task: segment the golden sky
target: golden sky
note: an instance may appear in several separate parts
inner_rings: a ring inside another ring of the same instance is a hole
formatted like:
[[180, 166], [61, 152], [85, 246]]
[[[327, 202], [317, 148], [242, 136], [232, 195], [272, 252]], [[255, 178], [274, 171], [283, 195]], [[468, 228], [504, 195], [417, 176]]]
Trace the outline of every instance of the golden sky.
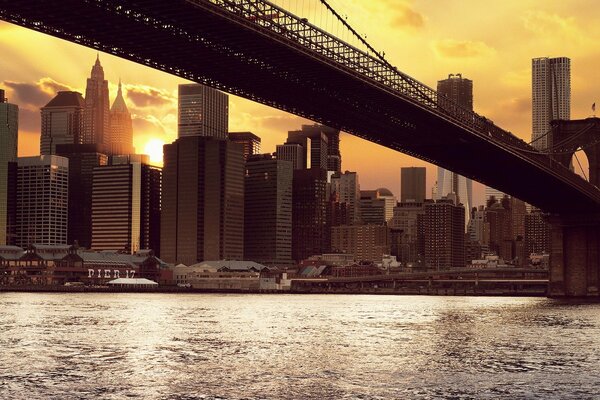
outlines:
[[[413, 0], [330, 0], [331, 4], [379, 51], [384, 51], [388, 60], [402, 71], [432, 87], [450, 73], [460, 73], [474, 82], [474, 109], [500, 126], [529, 141], [531, 134], [531, 59], [535, 57], [571, 57], [572, 102], [571, 117], [575, 119], [591, 116], [591, 103], [600, 102], [600, 8], [596, 0], [509, 0], [497, 1], [451, 0], [441, 1]], [[76, 90], [84, 93], [86, 80], [96, 57], [96, 51], [0, 21], [0, 87], [5, 88], [10, 101], [20, 106], [19, 155], [39, 154], [40, 107], [50, 100], [57, 90]], [[176, 86], [187, 81], [107, 54], [100, 56], [113, 100], [119, 77], [123, 82], [126, 100], [134, 119], [134, 143], [139, 153], [176, 139]], [[428, 192], [436, 178], [436, 168], [423, 162], [344, 133], [341, 143], [344, 170], [358, 171], [362, 189], [387, 187], [400, 197], [400, 168], [404, 166], [427, 166]], [[262, 137], [262, 151], [273, 152], [276, 144], [284, 142], [288, 130], [296, 129], [307, 120], [230, 95], [230, 131], [251, 131]], [[280, 4], [311, 16], [309, 5], [318, 1], [278, 0]], [[482, 187], [475, 185], [475, 205], [483, 202]], [[301, 10], [303, 2], [308, 9]]]

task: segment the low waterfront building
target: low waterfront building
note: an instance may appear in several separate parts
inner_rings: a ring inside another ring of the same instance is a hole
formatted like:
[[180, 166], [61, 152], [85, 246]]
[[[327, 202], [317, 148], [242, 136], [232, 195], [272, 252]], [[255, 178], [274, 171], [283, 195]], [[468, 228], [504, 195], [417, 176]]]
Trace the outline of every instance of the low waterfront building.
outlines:
[[132, 254], [126, 254], [108, 251], [95, 252], [82, 250], [76, 246], [60, 245], [54, 246], [33, 244], [25, 249], [15, 246], [0, 246], [0, 284], [35, 285], [62, 285], [68, 282], [80, 282], [90, 285], [103, 285], [111, 280], [121, 278], [145, 278], [153, 280], [159, 280], [162, 270], [166, 268], [166, 264], [154, 255], [151, 250], [142, 250]]

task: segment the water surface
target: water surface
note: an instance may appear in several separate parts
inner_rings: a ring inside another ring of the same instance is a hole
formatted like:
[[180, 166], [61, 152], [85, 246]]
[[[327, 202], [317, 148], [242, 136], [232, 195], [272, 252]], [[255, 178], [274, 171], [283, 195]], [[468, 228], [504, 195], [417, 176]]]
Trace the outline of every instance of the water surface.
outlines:
[[490, 398], [589, 399], [600, 397], [600, 304], [572, 304], [537, 298], [500, 298], [325, 295], [69, 294], [1, 293], [0, 298], [0, 399], [76, 399], [87, 398], [118, 399], [335, 399], [444, 398], [451, 399]]

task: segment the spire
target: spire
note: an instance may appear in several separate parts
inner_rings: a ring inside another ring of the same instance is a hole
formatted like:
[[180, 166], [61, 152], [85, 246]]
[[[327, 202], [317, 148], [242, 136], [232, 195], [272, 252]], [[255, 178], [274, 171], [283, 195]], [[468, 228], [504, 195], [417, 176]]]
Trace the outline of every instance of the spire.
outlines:
[[97, 58], [93, 67], [92, 66], [91, 77], [93, 79], [100, 80], [100, 81], [104, 80], [104, 73], [103, 68], [100, 63], [99, 56], [99, 51], [97, 54]]
[[97, 66], [101, 66], [99, 58], [99, 52], [97, 52], [97, 58], [95, 64]]
[[122, 86], [121, 79], [119, 79], [119, 82], [117, 95], [111, 109], [111, 113], [117, 112], [122, 113], [129, 113], [128, 109], [124, 100], [122, 92]]

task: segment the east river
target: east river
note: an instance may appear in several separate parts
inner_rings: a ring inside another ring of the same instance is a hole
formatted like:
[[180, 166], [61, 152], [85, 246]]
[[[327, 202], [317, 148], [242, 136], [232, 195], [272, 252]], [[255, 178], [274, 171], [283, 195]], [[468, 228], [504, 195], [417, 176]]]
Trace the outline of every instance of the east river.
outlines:
[[0, 399], [351, 399], [480, 399], [491, 398], [583, 399], [600, 397], [600, 304], [567, 303], [538, 298], [504, 298], [323, 295], [74, 294], [0, 293]]

